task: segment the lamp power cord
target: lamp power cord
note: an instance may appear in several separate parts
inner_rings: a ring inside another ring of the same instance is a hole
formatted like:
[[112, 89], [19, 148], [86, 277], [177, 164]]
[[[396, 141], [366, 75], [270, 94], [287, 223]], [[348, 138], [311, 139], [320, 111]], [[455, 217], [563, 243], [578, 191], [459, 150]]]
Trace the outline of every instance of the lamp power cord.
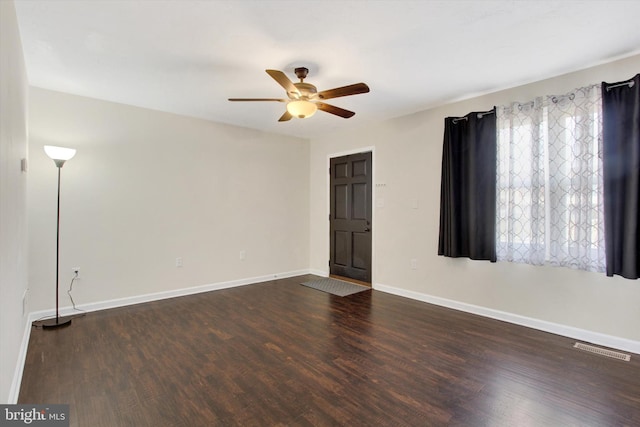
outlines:
[[[82, 316], [86, 315], [86, 311], [77, 308], [74, 300], [72, 295], [74, 280], [78, 279], [79, 273], [78, 271], [74, 271], [74, 275], [72, 279], [71, 280], [69, 288], [67, 291], [67, 293], [71, 301], [73, 310], [78, 311], [80, 316]], [[54, 316], [49, 316], [44, 316], [33, 321], [36, 322], [49, 319], [54, 318], [56, 317]], [[74, 316], [74, 317], [78, 317], [78, 316]]]
[[67, 292], [68, 295], [72, 303], [73, 310], [80, 312], [84, 314], [87, 312], [85, 311], [77, 308], [74, 300], [72, 296], [73, 285], [75, 280], [78, 278], [79, 273], [76, 269], [73, 279], [72, 277], [69, 288]]

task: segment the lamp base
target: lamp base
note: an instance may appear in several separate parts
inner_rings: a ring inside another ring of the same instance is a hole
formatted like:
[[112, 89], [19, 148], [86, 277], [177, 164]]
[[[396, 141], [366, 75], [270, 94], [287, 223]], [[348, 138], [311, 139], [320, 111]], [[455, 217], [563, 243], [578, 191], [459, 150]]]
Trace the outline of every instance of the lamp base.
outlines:
[[33, 322], [33, 325], [37, 327], [41, 327], [44, 329], [52, 329], [66, 327], [71, 324], [72, 318], [70, 317], [58, 317], [56, 318], [48, 319], [40, 321]]

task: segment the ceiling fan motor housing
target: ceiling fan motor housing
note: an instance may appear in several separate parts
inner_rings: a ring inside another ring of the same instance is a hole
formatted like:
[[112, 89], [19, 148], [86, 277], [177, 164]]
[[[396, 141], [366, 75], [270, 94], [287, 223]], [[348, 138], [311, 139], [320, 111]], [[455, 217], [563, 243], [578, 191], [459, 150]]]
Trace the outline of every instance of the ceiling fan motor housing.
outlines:
[[310, 98], [317, 93], [317, 90], [315, 86], [311, 84], [301, 82], [299, 83], [294, 83], [294, 85], [298, 90], [300, 94], [300, 98], [303, 99], [308, 99]]

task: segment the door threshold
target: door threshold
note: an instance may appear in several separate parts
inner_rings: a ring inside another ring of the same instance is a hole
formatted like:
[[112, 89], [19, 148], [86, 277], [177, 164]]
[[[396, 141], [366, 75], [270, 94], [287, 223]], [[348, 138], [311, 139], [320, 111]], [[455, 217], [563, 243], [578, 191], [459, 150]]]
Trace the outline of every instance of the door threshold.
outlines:
[[329, 277], [338, 280], [340, 280], [368, 287], [371, 287], [371, 283], [366, 282], [342, 276], [331, 274], [330, 273]]

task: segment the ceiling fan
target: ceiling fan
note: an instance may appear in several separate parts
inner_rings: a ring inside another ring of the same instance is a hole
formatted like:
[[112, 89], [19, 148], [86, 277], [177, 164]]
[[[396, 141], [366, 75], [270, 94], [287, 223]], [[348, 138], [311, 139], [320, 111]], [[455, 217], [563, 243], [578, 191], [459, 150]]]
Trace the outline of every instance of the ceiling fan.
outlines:
[[229, 101], [270, 101], [287, 103], [287, 111], [280, 117], [279, 122], [290, 121], [293, 117], [304, 118], [310, 117], [318, 110], [319, 110], [345, 118], [349, 118], [356, 114], [355, 112], [344, 109], [322, 102], [324, 100], [369, 92], [369, 87], [364, 83], [359, 83], [318, 92], [315, 86], [304, 82], [309, 70], [304, 67], [299, 67], [294, 69], [296, 75], [301, 81], [294, 84], [282, 71], [266, 69], [266, 72], [278, 83], [286, 90], [288, 99], [276, 98], [229, 98]]

